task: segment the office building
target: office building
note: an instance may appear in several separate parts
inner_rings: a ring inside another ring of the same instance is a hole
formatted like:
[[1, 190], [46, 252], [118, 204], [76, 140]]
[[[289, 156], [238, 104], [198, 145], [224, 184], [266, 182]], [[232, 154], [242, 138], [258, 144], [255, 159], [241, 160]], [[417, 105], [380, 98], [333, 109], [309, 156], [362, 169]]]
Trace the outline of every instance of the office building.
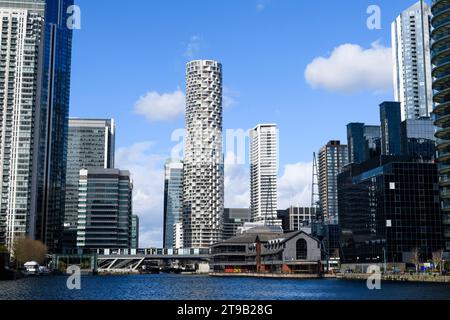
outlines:
[[420, 161], [434, 161], [436, 157], [436, 148], [435, 127], [431, 118], [420, 118], [414, 119], [406, 120], [401, 123], [401, 145], [402, 155], [410, 156]]
[[172, 249], [174, 246], [174, 225], [182, 221], [183, 207], [183, 163], [175, 161], [168, 161], [165, 165], [164, 199], [164, 219], [163, 242], [163, 247], [167, 249]]
[[184, 247], [205, 248], [221, 240], [223, 224], [224, 196], [224, 165], [222, 139], [222, 65], [216, 61], [206, 60], [200, 60], [187, 63], [186, 114], [186, 127], [183, 194], [183, 227]]
[[394, 82], [395, 100], [401, 103], [401, 117], [402, 121], [424, 117], [430, 117], [433, 108], [432, 93], [431, 59], [430, 56], [430, 27], [431, 11], [429, 6], [425, 1], [421, 0], [400, 14], [392, 25], [392, 41], [394, 68]]
[[401, 124], [400, 103], [394, 102], [383, 102], [380, 106], [381, 135], [381, 143], [382, 155], [388, 155], [397, 156], [401, 155]]
[[1, 191], [0, 206], [0, 243], [5, 243], [10, 251], [13, 247], [16, 239], [24, 236], [36, 237], [36, 191], [37, 186], [36, 169], [38, 145], [37, 144], [40, 108], [39, 103], [40, 78], [39, 68], [43, 43], [42, 35], [45, 28], [45, 3], [41, 1], [5, 1], [0, 1], [1, 35], [2, 48], [0, 60], [2, 66], [0, 70], [0, 96], [2, 103], [0, 117], [0, 187]]
[[180, 249], [184, 248], [183, 233], [183, 223], [181, 222], [177, 222], [173, 227], [173, 248], [176, 249]]
[[438, 158], [442, 204], [445, 242], [446, 251], [450, 253], [450, 152], [450, 123], [447, 118], [450, 112], [450, 96], [448, 92], [450, 85], [449, 79], [450, 73], [449, 57], [450, 47], [450, 39], [448, 36], [448, 30], [450, 30], [450, 2], [443, 0], [434, 0], [432, 6], [432, 13], [433, 17], [431, 21], [433, 30], [431, 36], [433, 44], [431, 50], [433, 69], [434, 85], [433, 83], [435, 109], [433, 113], [436, 119], [435, 124], [438, 128], [436, 135], [437, 140]]
[[284, 215], [283, 224], [283, 230], [286, 232], [292, 232], [294, 231], [307, 230], [303, 228], [310, 228], [311, 225], [316, 216], [317, 210], [316, 208], [302, 207], [293, 207], [293, 206], [285, 210], [286, 214]]
[[65, 204], [64, 219], [64, 235], [63, 248], [69, 249], [76, 245], [76, 235], [78, 216], [78, 194], [79, 174], [81, 169], [97, 168], [114, 169], [115, 145], [115, 123], [113, 119], [69, 119], [69, 130], [67, 158]]
[[86, 251], [98, 249], [131, 249], [132, 221], [132, 197], [133, 185], [129, 172], [116, 169], [93, 168], [80, 170], [79, 191], [79, 203], [77, 233], [77, 247]]
[[226, 208], [224, 211], [224, 217], [223, 240], [226, 240], [236, 236], [238, 233], [239, 228], [243, 227], [245, 223], [250, 222], [251, 220], [251, 210], [247, 208], [247, 209]]
[[347, 125], [348, 151], [349, 163], [361, 163], [370, 159], [377, 156], [381, 155], [381, 126], [370, 126], [363, 123], [351, 123]]
[[139, 247], [139, 217], [136, 215], [132, 215], [131, 222], [131, 249], [138, 249]]
[[415, 251], [419, 251], [421, 262], [425, 262], [432, 258], [433, 253], [443, 248], [442, 225], [439, 196], [439, 185], [437, 165], [432, 163], [420, 163], [409, 157], [383, 156], [358, 165], [348, 165], [338, 177], [339, 201], [339, 224], [341, 231], [342, 259], [344, 263], [358, 263], [365, 264], [391, 262], [400, 263], [410, 263]]
[[338, 205], [337, 182], [337, 175], [341, 172], [342, 168], [348, 164], [348, 150], [347, 145], [341, 145], [340, 141], [331, 141], [321, 149], [319, 153], [319, 188], [320, 204], [324, 220], [328, 223], [337, 223], [338, 219]]
[[278, 129], [276, 124], [260, 124], [250, 131], [250, 170], [251, 202], [251, 213], [253, 222], [260, 222], [266, 225], [272, 225], [281, 226], [281, 221], [277, 219], [278, 199], [277, 193], [278, 185]]

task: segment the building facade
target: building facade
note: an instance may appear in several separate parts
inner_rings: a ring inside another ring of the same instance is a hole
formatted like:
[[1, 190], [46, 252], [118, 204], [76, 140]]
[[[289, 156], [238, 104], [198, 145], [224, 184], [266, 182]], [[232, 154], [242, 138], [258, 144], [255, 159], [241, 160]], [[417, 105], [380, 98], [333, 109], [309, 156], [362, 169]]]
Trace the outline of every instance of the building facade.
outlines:
[[311, 207], [293, 207], [293, 206], [286, 210], [286, 214], [284, 218], [287, 221], [282, 224], [286, 227], [282, 228], [286, 232], [290, 232], [299, 231], [303, 228], [310, 227], [312, 223], [315, 219], [317, 212], [317, 208]]
[[432, 6], [432, 32], [431, 36], [433, 44], [431, 50], [434, 82], [433, 84], [435, 109], [433, 113], [436, 120], [435, 124], [438, 128], [436, 133], [438, 153], [438, 159], [443, 215], [445, 243], [446, 251], [450, 253], [450, 124], [447, 117], [450, 113], [450, 97], [449, 90], [450, 84], [449, 80], [450, 72], [450, 64], [448, 63], [450, 58], [450, 38], [447, 36], [450, 29], [450, 3], [445, 0], [434, 0]]
[[344, 263], [411, 263], [414, 252], [418, 251], [421, 261], [425, 262], [432, 258], [433, 253], [443, 248], [442, 225], [440, 206], [438, 173], [436, 164], [415, 162], [412, 157], [403, 157], [384, 156], [358, 165], [348, 165], [338, 177], [339, 199], [339, 226], [341, 230], [342, 259]]
[[377, 156], [381, 155], [381, 126], [369, 126], [362, 123], [351, 123], [347, 125], [348, 150], [349, 156], [349, 163], [361, 163], [370, 159]]
[[234, 208], [225, 208], [224, 211], [224, 217], [223, 240], [226, 240], [236, 236], [239, 228], [244, 226], [245, 223], [251, 222], [251, 210], [247, 208], [240, 209]]
[[182, 221], [183, 209], [183, 162], [170, 161], [165, 164], [164, 210], [164, 219], [163, 242], [163, 247], [169, 249], [173, 248], [175, 246], [174, 239], [174, 225], [175, 225]]
[[276, 124], [263, 124], [257, 126], [250, 131], [250, 162], [251, 210], [252, 221], [264, 223], [266, 225], [274, 225], [281, 226], [281, 221], [277, 219], [278, 199], [277, 193], [278, 187], [278, 129]]
[[223, 122], [222, 115], [222, 66], [219, 62], [208, 60], [200, 60], [187, 63], [186, 114], [186, 128], [183, 194], [183, 234], [185, 247], [206, 248], [221, 240], [223, 225], [224, 195], [224, 167], [222, 133]]
[[405, 120], [401, 124], [401, 143], [402, 155], [411, 156], [421, 161], [434, 161], [436, 158], [436, 148], [435, 127], [431, 118], [420, 118], [416, 119]]
[[402, 121], [424, 117], [429, 117], [433, 109], [430, 42], [430, 29], [431, 11], [429, 6], [425, 1], [421, 0], [407, 9], [399, 15], [392, 25], [392, 41], [394, 68], [394, 82], [395, 100], [401, 103], [401, 113]]
[[86, 250], [107, 249], [127, 249], [131, 248], [132, 215], [132, 197], [133, 185], [129, 172], [116, 169], [107, 169], [94, 168], [80, 170], [79, 191], [79, 203], [77, 233], [77, 247], [85, 252]]
[[139, 249], [139, 217], [136, 215], [132, 215], [131, 224], [131, 249]]
[[64, 221], [64, 240], [63, 247], [70, 248], [76, 245], [76, 235], [78, 216], [78, 193], [80, 170], [82, 169], [97, 168], [114, 169], [115, 145], [115, 123], [113, 119], [69, 119], [69, 132], [67, 156], [66, 183]]
[[397, 156], [401, 155], [401, 120], [400, 103], [394, 102], [383, 102], [380, 106], [381, 135], [381, 143], [382, 155], [393, 156]]
[[348, 164], [348, 150], [347, 145], [343, 145], [338, 141], [330, 141], [327, 145], [322, 148], [319, 153], [319, 188], [320, 204], [324, 220], [329, 223], [337, 223], [338, 219], [338, 204], [337, 181], [337, 175], [341, 172], [342, 168]]

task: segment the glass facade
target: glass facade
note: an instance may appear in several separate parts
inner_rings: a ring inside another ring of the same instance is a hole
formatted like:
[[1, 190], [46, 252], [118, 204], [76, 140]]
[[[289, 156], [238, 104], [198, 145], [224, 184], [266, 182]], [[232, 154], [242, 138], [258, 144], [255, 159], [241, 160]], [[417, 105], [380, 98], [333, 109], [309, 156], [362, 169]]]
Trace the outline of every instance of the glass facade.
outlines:
[[431, 13], [429, 5], [425, 1], [421, 0], [401, 13], [392, 25], [392, 41], [394, 68], [394, 78], [395, 100], [401, 102], [401, 109], [402, 121], [424, 117], [429, 117], [433, 108], [430, 48], [430, 25]]
[[133, 215], [132, 217], [131, 228], [131, 249], [138, 249], [139, 247], [139, 218], [137, 215]]
[[77, 248], [82, 249], [92, 250], [101, 249], [131, 249], [132, 225], [132, 192], [133, 188], [129, 171], [121, 171], [117, 169], [89, 169], [87, 170], [80, 170], [79, 191], [79, 202], [77, 232]]
[[436, 120], [435, 124], [438, 128], [436, 133], [438, 153], [438, 160], [440, 175], [440, 179], [444, 226], [445, 226], [444, 234], [446, 242], [446, 250], [450, 252], [450, 120], [450, 39], [450, 2], [447, 0], [434, 0], [432, 6], [432, 45], [431, 50], [432, 54], [433, 74], [433, 84], [435, 108], [433, 113]]
[[165, 166], [165, 177], [164, 200], [164, 214], [163, 247], [171, 250], [175, 245], [174, 240], [174, 226], [178, 223], [182, 221], [183, 205], [183, 163], [169, 161]]
[[435, 127], [431, 118], [420, 118], [418, 119], [413, 119], [402, 122], [401, 127], [401, 139], [402, 155], [408, 155], [422, 161], [434, 161], [436, 157], [436, 148]]
[[251, 221], [251, 209], [233, 209], [235, 208], [230, 209], [226, 208], [224, 211], [224, 221], [223, 240], [227, 240], [237, 235], [238, 228], [243, 226], [247, 222]]
[[370, 159], [377, 156], [381, 155], [381, 130], [380, 126], [368, 126], [362, 123], [351, 123], [347, 125], [348, 150], [349, 156], [349, 163], [361, 163]]
[[389, 155], [396, 156], [401, 155], [401, 124], [400, 103], [396, 102], [385, 102], [380, 105], [381, 134], [381, 141], [382, 155]]
[[439, 186], [437, 165], [432, 163], [419, 163], [408, 157], [384, 156], [359, 165], [349, 165], [338, 178], [339, 200], [339, 225], [341, 229], [342, 259], [344, 263], [383, 263], [384, 253], [388, 262], [399, 262], [410, 263], [411, 255], [418, 248], [422, 262], [431, 259], [433, 253], [443, 248], [442, 227], [439, 194]]

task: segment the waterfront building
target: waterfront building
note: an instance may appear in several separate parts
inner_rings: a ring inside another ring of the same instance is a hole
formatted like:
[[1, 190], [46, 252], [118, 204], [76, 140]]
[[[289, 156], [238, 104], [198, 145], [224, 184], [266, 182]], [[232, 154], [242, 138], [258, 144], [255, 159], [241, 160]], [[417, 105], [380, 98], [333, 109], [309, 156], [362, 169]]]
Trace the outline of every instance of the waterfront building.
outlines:
[[186, 96], [186, 128], [183, 194], [183, 229], [184, 247], [205, 248], [220, 241], [223, 231], [224, 191], [224, 167], [222, 135], [223, 120], [222, 115], [222, 66], [219, 62], [210, 60], [199, 60], [187, 63]]
[[312, 222], [315, 218], [317, 213], [317, 208], [311, 207], [296, 207], [292, 206], [284, 211], [287, 213], [283, 217], [283, 228], [284, 232], [290, 232], [304, 230], [304, 228], [310, 227]]
[[432, 6], [432, 13], [433, 17], [431, 21], [432, 27], [432, 45], [431, 50], [434, 82], [433, 84], [435, 109], [433, 113], [436, 120], [435, 124], [438, 128], [436, 133], [438, 154], [438, 158], [443, 215], [445, 246], [447, 252], [450, 252], [450, 151], [450, 122], [447, 120], [450, 113], [450, 96], [449, 91], [450, 85], [449, 81], [450, 71], [450, 39], [448, 35], [450, 28], [450, 3], [445, 0], [434, 0]]
[[105, 248], [116, 249], [122, 248], [127, 249], [131, 248], [132, 208], [132, 195], [133, 185], [129, 172], [116, 169], [91, 168], [80, 170], [79, 191], [79, 203], [77, 233], [77, 247], [86, 251]]
[[439, 196], [439, 185], [437, 165], [433, 163], [419, 162], [410, 157], [388, 156], [382, 156], [361, 164], [353, 164], [344, 168], [342, 173], [338, 176], [339, 208], [339, 226], [341, 231], [342, 258], [344, 263], [382, 263], [386, 262], [411, 263], [415, 252], [419, 253], [420, 261], [425, 262], [432, 258], [433, 253], [443, 248], [442, 233], [442, 223]]
[[173, 248], [176, 249], [182, 249], [184, 244], [183, 241], [183, 223], [181, 222], [177, 222], [179, 223], [174, 224], [173, 229]]
[[174, 232], [174, 226], [182, 221], [183, 209], [183, 163], [178, 161], [168, 161], [165, 165], [164, 199], [164, 219], [163, 242], [163, 247], [169, 249], [175, 247], [174, 239], [176, 239]]
[[342, 168], [348, 164], [348, 150], [347, 145], [341, 145], [340, 141], [331, 141], [321, 149], [319, 153], [319, 193], [322, 212], [324, 220], [329, 223], [337, 223], [338, 219], [338, 204], [337, 181], [337, 175], [341, 172]]
[[131, 222], [131, 249], [138, 249], [139, 247], [139, 217], [136, 215], [132, 215]]
[[430, 27], [431, 11], [429, 6], [425, 1], [421, 0], [402, 12], [392, 24], [392, 41], [394, 68], [394, 82], [395, 100], [401, 103], [401, 117], [402, 121], [424, 117], [430, 117], [433, 108], [430, 43]]
[[282, 233], [275, 233], [268, 227], [262, 226], [259, 228], [251, 229], [245, 233], [232, 238], [220, 243], [216, 244], [211, 247], [211, 254], [210, 267], [212, 271], [220, 273], [246, 273], [250, 272], [273, 273], [296, 274], [319, 274], [321, 269], [320, 265], [321, 253], [319, 241], [311, 236], [302, 231], [298, 231], [286, 234]]
[[262, 124], [257, 126], [250, 131], [250, 170], [251, 202], [251, 210], [252, 222], [261, 222], [266, 225], [272, 225], [281, 226], [281, 221], [277, 219], [278, 199], [277, 193], [278, 185], [278, 129], [276, 124]]
[[396, 102], [383, 102], [380, 106], [381, 135], [381, 141], [382, 155], [388, 155], [397, 156], [401, 155], [401, 124], [400, 103]]
[[78, 214], [78, 190], [80, 171], [82, 169], [97, 168], [114, 169], [115, 147], [115, 123], [113, 119], [69, 119], [69, 131], [67, 157], [66, 182], [64, 222], [64, 232], [63, 249], [70, 249], [76, 247], [76, 241]]
[[417, 119], [412, 119], [406, 120], [401, 123], [401, 145], [402, 155], [410, 156], [420, 161], [434, 161], [436, 157], [436, 148], [435, 127], [431, 118], [419, 118]]
[[381, 155], [381, 126], [370, 126], [363, 123], [351, 123], [347, 125], [348, 150], [348, 154], [349, 163], [361, 163], [370, 159], [377, 156]]
[[247, 208], [240, 209], [234, 208], [225, 208], [224, 211], [224, 217], [223, 240], [226, 240], [236, 236], [239, 228], [244, 226], [244, 223], [251, 221], [251, 210]]

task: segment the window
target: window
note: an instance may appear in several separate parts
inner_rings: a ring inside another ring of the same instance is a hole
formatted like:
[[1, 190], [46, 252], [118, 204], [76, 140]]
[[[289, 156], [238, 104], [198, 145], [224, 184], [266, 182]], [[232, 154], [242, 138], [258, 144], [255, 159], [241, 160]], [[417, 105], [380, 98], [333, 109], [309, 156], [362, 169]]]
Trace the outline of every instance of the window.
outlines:
[[296, 248], [296, 252], [297, 260], [306, 260], [307, 258], [307, 243], [305, 239], [300, 239], [297, 241]]

